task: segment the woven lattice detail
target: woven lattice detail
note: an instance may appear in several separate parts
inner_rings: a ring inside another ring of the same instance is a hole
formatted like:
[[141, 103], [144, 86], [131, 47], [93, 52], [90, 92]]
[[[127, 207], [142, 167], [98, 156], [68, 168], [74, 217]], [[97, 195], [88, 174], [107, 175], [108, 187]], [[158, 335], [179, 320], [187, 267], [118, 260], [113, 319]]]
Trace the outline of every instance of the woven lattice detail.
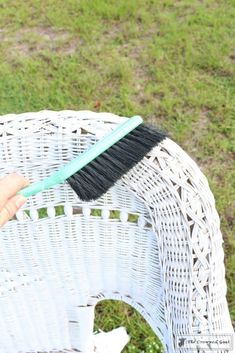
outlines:
[[[98, 200], [88, 203], [80, 201], [67, 183], [60, 185], [30, 198], [21, 211], [0, 232], [0, 353], [56, 352], [76, 349], [84, 353], [92, 352], [92, 339], [94, 307], [98, 301], [105, 299], [123, 300], [135, 308], [142, 314], [161, 340], [166, 353], [176, 353], [174, 339], [177, 334], [196, 334], [233, 333], [227, 305], [222, 242], [219, 219], [214, 200], [206, 179], [195, 163], [179, 146], [169, 139], [165, 139], [157, 146], [135, 167]], [[17, 171], [32, 181], [41, 180], [88, 147], [126, 118], [104, 113], [63, 111], [59, 112], [42, 111], [44, 112], [4, 116], [0, 118], [0, 177], [10, 172]], [[183, 353], [183, 348], [176, 351]]]

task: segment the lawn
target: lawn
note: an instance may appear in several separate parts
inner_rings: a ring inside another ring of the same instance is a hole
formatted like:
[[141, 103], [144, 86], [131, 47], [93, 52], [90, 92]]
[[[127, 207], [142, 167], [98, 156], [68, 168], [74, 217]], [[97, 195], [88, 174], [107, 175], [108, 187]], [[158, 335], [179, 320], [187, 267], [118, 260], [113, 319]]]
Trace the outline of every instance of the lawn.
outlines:
[[[16, 113], [46, 109], [60, 110], [64, 109], [106, 111], [127, 116], [138, 114], [148, 121], [168, 131], [171, 137], [184, 148], [197, 163], [208, 178], [220, 217], [224, 243], [229, 308], [233, 320], [235, 320], [235, 251], [234, 228], [235, 190], [234, 186], [235, 174], [233, 167], [235, 124], [235, 0], [178, 0], [122, 0], [116, 1], [92, 0], [47, 0], [0, 0], [0, 114]], [[149, 353], [160, 352], [159, 344], [151, 330], [135, 311], [126, 305], [109, 301], [98, 305], [97, 310], [96, 327], [108, 330], [121, 325], [126, 326], [132, 338], [131, 342], [124, 352]]]

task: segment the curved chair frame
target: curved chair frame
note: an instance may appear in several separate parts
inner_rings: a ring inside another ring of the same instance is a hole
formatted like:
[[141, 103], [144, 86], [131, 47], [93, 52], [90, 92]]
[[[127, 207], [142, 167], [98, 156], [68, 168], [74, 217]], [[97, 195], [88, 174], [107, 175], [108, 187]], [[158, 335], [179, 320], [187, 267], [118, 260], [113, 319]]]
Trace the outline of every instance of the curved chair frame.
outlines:
[[[172, 140], [166, 138], [147, 155], [104, 195], [96, 201], [82, 202], [66, 183], [29, 198], [27, 204], [17, 213], [17, 217], [0, 230], [0, 353], [50, 352], [76, 350], [84, 353], [93, 352], [93, 325], [95, 304], [104, 299], [115, 299], [122, 300], [138, 310], [162, 342], [165, 353], [185, 352], [184, 348], [177, 347], [177, 338], [183, 335], [233, 334], [233, 330], [227, 306], [224, 260], [219, 218], [215, 206], [215, 202], [206, 179], [194, 161]], [[0, 117], [0, 176], [13, 172], [21, 173], [32, 181], [40, 180], [83, 151], [126, 118], [107, 113], [65, 111], [59, 112], [43, 111], [37, 113], [13, 114]]]

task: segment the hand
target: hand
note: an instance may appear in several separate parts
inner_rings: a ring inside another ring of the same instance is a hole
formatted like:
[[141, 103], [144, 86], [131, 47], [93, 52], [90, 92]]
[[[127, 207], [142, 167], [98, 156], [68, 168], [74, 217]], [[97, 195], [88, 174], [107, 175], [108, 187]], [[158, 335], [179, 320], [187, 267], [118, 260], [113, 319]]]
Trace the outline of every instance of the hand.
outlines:
[[26, 198], [21, 195], [15, 195], [18, 191], [29, 184], [29, 181], [19, 174], [14, 173], [8, 175], [0, 180], [0, 227], [2, 227], [8, 220], [12, 218], [19, 209], [27, 200]]

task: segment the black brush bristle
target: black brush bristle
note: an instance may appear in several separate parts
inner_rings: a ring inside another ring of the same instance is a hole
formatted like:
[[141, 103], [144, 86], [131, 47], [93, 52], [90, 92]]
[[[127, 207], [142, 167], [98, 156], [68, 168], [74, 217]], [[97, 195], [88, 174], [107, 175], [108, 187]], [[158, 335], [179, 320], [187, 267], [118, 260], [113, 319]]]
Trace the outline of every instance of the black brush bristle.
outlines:
[[77, 194], [80, 199], [84, 201], [90, 201], [98, 198], [114, 185], [116, 181], [122, 177], [126, 173], [135, 165], [154, 147], [166, 137], [165, 133], [159, 131], [150, 125], [141, 124], [127, 135], [79, 171], [69, 178], [67, 180], [70, 185]]

